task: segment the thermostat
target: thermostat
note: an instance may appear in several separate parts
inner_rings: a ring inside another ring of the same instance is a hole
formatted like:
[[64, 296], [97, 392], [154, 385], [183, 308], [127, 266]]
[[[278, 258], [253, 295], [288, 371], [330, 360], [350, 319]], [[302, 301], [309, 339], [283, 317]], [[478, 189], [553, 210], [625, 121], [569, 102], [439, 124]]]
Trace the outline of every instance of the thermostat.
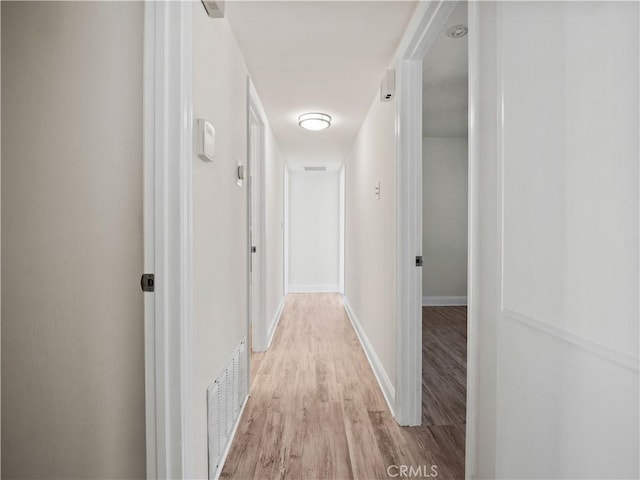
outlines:
[[197, 139], [196, 152], [200, 159], [207, 162], [213, 161], [215, 157], [215, 129], [208, 121], [201, 119], [197, 119]]

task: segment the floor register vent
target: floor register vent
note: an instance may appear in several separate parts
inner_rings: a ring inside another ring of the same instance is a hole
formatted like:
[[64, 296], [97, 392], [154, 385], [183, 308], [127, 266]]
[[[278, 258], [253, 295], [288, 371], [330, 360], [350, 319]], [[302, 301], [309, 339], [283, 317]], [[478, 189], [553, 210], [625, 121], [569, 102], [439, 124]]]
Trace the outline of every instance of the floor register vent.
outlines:
[[230, 359], [220, 374], [209, 386], [207, 390], [207, 421], [208, 449], [209, 479], [213, 480], [218, 478], [222, 466], [221, 463], [240, 413], [243, 404], [247, 394], [247, 370], [248, 364], [246, 339], [245, 337], [235, 349]]

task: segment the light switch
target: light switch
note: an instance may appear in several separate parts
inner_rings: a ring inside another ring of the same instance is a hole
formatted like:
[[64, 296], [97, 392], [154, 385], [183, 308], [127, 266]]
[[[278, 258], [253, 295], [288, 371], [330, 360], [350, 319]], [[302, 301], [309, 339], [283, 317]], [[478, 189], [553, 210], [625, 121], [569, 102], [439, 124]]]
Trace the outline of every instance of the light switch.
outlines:
[[203, 161], [210, 162], [215, 159], [215, 129], [208, 121], [201, 119], [197, 119], [197, 144], [196, 148], [197, 154]]

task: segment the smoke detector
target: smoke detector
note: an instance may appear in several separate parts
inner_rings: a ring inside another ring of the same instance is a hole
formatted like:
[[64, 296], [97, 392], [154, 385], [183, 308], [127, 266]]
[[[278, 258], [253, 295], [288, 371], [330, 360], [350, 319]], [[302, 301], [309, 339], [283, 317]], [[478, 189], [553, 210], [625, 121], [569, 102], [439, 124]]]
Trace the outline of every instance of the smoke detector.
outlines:
[[462, 24], [458, 24], [449, 28], [446, 33], [448, 37], [450, 37], [456, 39], [461, 38], [467, 35], [468, 31], [468, 29], [467, 25]]
[[395, 92], [395, 70], [391, 69], [386, 71], [380, 86], [380, 100], [383, 102], [389, 102], [393, 99]]

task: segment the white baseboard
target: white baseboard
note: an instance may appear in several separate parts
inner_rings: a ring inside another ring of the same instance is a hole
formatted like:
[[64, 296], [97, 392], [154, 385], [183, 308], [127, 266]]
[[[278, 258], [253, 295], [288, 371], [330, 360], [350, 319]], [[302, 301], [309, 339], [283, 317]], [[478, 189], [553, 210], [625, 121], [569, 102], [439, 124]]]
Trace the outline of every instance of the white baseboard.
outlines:
[[285, 302], [285, 297], [283, 296], [281, 300], [277, 310], [273, 318], [270, 326], [268, 330], [268, 334], [267, 349], [269, 349], [282, 314], [284, 308]]
[[352, 308], [346, 296], [343, 296], [345, 310], [359, 339], [366, 356], [373, 371], [377, 381], [381, 389], [392, 416], [395, 416], [394, 410], [395, 396], [395, 390], [394, 386], [388, 377], [378, 357]]
[[338, 293], [340, 289], [339, 285], [335, 284], [336, 285], [330, 284], [332, 285], [289, 285], [288, 293]]
[[467, 306], [467, 296], [423, 296], [422, 303], [423, 306]]
[[221, 473], [223, 470], [234, 439], [239, 425], [249, 398], [249, 395], [246, 395], [242, 406], [235, 423], [224, 452], [222, 456], [219, 464], [220, 466], [216, 472], [214, 480], [219, 480]]

